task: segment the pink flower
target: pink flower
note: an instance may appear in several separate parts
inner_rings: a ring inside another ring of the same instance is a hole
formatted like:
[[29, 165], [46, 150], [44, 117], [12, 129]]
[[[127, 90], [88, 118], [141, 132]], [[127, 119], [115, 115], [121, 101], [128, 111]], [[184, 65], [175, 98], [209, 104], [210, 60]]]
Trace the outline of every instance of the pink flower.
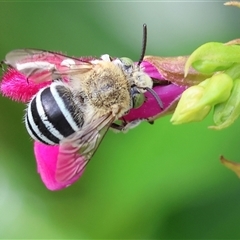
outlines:
[[173, 112], [182, 94], [189, 86], [197, 84], [204, 80], [205, 76], [196, 72], [194, 69], [190, 68], [188, 76], [184, 78], [184, 74], [183, 70], [188, 57], [187, 56], [169, 57], [145, 56], [144, 60], [141, 64], [141, 66], [148, 75], [153, 79], [155, 83], [154, 90], [160, 98], [163, 103], [163, 109], [160, 108], [155, 98], [148, 92], [145, 93], [146, 99], [145, 103], [139, 108], [131, 110], [129, 114], [123, 117], [126, 122], [130, 122], [139, 119], [144, 119], [149, 121], [153, 121], [162, 116]]
[[19, 101], [25, 103], [29, 102], [31, 100], [32, 96], [36, 94], [40, 89], [50, 84], [52, 82], [45, 82], [37, 84], [28, 81], [24, 75], [13, 68], [9, 68], [5, 74], [3, 75], [2, 80], [0, 87], [0, 91], [3, 95], [4, 96], [9, 98], [15, 101]]
[[147, 120], [152, 121], [161, 116], [172, 111], [174, 109], [170, 108], [177, 102], [180, 97], [182, 93], [186, 88], [186, 86], [180, 86], [169, 82], [166, 84], [164, 77], [160, 73], [157, 68], [150, 63], [145, 60], [141, 65], [146, 73], [152, 78], [156, 81], [162, 82], [163, 85], [157, 85], [153, 88], [154, 90], [160, 98], [163, 104], [163, 109], [161, 109], [156, 100], [152, 94], [148, 92], [145, 93], [146, 100], [144, 104], [140, 107], [136, 109], [132, 109], [129, 114], [128, 114], [122, 118], [127, 122], [131, 122], [139, 119], [143, 119]]
[[65, 188], [69, 186], [73, 183], [78, 180], [81, 175], [82, 175], [83, 171], [82, 171], [75, 176], [69, 181], [63, 182], [58, 182], [55, 177], [55, 175], [57, 164], [59, 150], [59, 146], [52, 146], [43, 144], [39, 142], [35, 141], [34, 144], [34, 150], [37, 163], [37, 170], [40, 175], [43, 182], [48, 189], [53, 191], [58, 190]]
[[[173, 112], [178, 101], [183, 91], [191, 84], [201, 81], [201, 77], [195, 71], [190, 70], [188, 78], [184, 78], [183, 70], [187, 57], [167, 58], [149, 56], [144, 58], [144, 60], [141, 64], [141, 66], [145, 72], [153, 79], [155, 83], [154, 90], [162, 101], [164, 106], [162, 110], [156, 100], [148, 91], [146, 94], [146, 100], [140, 108], [131, 110], [123, 119], [128, 123], [139, 119], [152, 121], [163, 115]], [[51, 190], [57, 190], [62, 189], [72, 184], [82, 175], [84, 168], [74, 177], [69, 181], [59, 183], [55, 178], [57, 159], [58, 161], [59, 146], [53, 146], [45, 145], [36, 141], [34, 144], [34, 150], [37, 163], [37, 169], [45, 186]], [[0, 86], [0, 90], [4, 96], [8, 97], [13, 100], [27, 103], [42, 87], [49, 85], [51, 81], [39, 83], [37, 84], [27, 78], [21, 73], [13, 68], [9, 68], [3, 76], [2, 81]], [[85, 160], [79, 156], [80, 161]], [[56, 64], [56, 59], [54, 59], [54, 64]], [[53, 61], [51, 58], [49, 61]]]

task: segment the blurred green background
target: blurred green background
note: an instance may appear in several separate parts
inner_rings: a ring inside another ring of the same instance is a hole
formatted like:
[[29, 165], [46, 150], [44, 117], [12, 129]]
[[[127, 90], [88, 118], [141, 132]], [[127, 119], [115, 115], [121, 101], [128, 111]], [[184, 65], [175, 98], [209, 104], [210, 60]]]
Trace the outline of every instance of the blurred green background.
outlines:
[[[240, 161], [240, 136], [239, 121], [229, 128], [221, 131], [208, 130], [207, 127], [213, 123], [210, 115], [204, 122], [175, 126], [170, 125], [170, 115], [158, 120], [152, 125], [145, 123], [125, 134], [116, 134], [109, 131], [83, 176], [79, 181], [67, 189], [57, 192], [52, 192], [46, 189], [37, 173], [32, 144], [22, 122], [25, 105], [13, 102], [0, 96], [0, 238], [69, 238], [90, 239], [94, 238], [111, 239], [154, 239], [240, 239], [240, 181], [235, 175], [221, 165], [219, 161], [220, 154], [224, 154], [227, 158]], [[240, 9], [223, 6], [223, 2], [155, 2], [131, 2], [127, 3], [115, 2], [26, 2], [18, 3], [0, 1], [0, 59], [9, 51], [18, 48], [36, 48], [61, 51], [69, 55], [82, 56], [108, 54], [115, 56], [127, 56], [137, 61], [141, 52], [142, 24], [148, 23], [148, 38], [147, 55], [169, 56], [188, 55], [201, 44], [211, 41], [225, 42], [240, 37]]]

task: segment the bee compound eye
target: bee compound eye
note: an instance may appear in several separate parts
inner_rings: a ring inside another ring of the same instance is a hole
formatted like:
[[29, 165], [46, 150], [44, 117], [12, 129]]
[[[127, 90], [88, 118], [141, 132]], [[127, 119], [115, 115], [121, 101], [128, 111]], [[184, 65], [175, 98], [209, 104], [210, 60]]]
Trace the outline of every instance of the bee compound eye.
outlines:
[[136, 93], [138, 94], [134, 94], [132, 98], [133, 108], [138, 108], [144, 103], [145, 99], [145, 97], [143, 93]]

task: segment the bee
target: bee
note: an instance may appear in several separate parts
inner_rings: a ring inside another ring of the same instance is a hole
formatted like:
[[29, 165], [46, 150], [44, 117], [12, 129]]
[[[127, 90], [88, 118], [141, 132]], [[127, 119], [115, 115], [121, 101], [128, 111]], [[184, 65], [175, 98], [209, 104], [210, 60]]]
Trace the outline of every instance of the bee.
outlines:
[[[128, 113], [130, 109], [139, 107], [144, 101], [144, 92], [149, 91], [154, 95], [153, 86], [153, 81], [148, 75], [144, 73], [140, 66], [143, 59], [146, 47], [146, 25], [144, 25], [143, 50], [138, 64], [134, 64], [132, 60], [128, 58], [111, 58], [108, 54], [102, 55], [100, 59], [81, 59], [50, 51], [33, 49], [20, 49], [9, 52], [6, 56], [4, 63], [9, 66], [24, 74], [29, 82], [40, 83], [49, 81], [49, 85], [39, 90], [28, 103], [24, 120], [26, 128], [30, 136], [35, 140], [47, 145], [59, 145], [59, 151], [55, 178], [59, 182], [65, 182], [70, 180], [84, 169], [96, 150], [107, 131], [111, 127], [119, 130], [128, 128], [124, 125], [118, 125], [114, 122]], [[156, 96], [160, 106], [162, 106], [160, 99]]]

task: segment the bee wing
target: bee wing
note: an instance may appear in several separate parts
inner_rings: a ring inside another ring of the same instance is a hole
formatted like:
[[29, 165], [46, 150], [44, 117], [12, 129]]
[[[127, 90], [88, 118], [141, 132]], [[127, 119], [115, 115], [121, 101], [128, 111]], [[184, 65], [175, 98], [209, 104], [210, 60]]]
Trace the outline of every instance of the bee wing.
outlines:
[[75, 133], [60, 143], [59, 152], [55, 177], [58, 182], [66, 182], [70, 180], [83, 171], [89, 161], [98, 147], [100, 143], [114, 119], [113, 115], [111, 113], [110, 115], [106, 115], [94, 121], [79, 131]]
[[47, 81], [51, 81], [56, 79], [73, 75], [86, 72], [92, 69], [92, 63], [88, 60], [84, 61], [84, 60], [72, 57], [59, 53], [49, 51], [33, 49], [18, 49], [10, 52], [6, 55], [4, 63], [14, 68], [25, 75], [28, 79], [28, 81], [32, 81], [35, 83], [39, 83]]

